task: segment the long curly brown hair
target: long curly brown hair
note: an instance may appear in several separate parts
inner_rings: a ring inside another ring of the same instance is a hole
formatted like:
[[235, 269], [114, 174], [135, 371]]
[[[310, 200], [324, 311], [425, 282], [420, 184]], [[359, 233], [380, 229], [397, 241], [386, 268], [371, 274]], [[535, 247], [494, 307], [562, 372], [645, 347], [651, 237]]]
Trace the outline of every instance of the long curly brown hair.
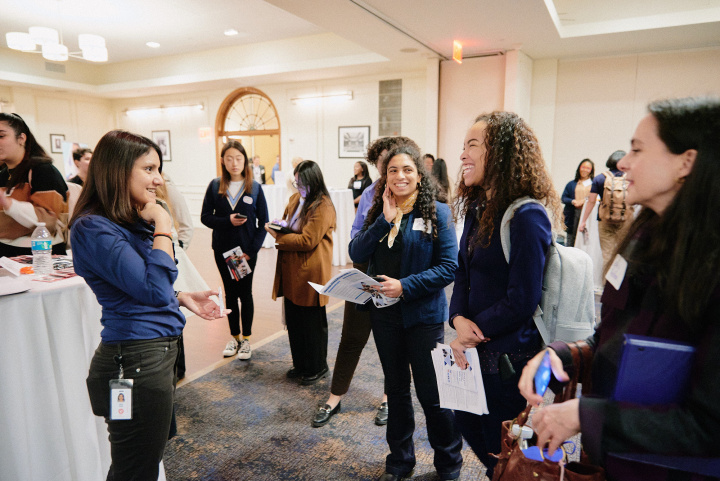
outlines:
[[383, 196], [387, 183], [387, 167], [390, 161], [395, 155], [406, 154], [412, 159], [422, 180], [418, 183], [418, 195], [414, 206], [418, 208], [425, 223], [430, 222], [432, 226], [432, 234], [433, 238], [437, 238], [437, 215], [435, 202], [436, 196], [435, 184], [431, 179], [429, 171], [427, 172], [421, 159], [420, 150], [416, 143], [409, 139], [405, 139], [401, 144], [394, 147], [388, 152], [387, 161], [382, 164], [380, 171], [380, 177], [377, 182], [372, 206], [368, 212], [365, 222], [364, 228], [368, 228], [383, 212]]
[[[484, 204], [479, 220], [479, 230], [474, 244], [488, 248], [495, 226], [493, 221], [501, 213], [505, 211], [514, 200], [526, 196], [539, 200], [544, 203], [555, 231], [562, 230], [563, 219], [560, 200], [547, 171], [536, 136], [527, 124], [515, 113], [500, 111], [479, 115], [474, 121], [486, 123], [485, 136], [486, 159], [484, 169], [483, 185], [475, 186], [466, 186], [461, 178], [457, 188], [454, 203], [456, 218], [464, 217], [470, 208]], [[488, 190], [493, 194], [488, 198]]]

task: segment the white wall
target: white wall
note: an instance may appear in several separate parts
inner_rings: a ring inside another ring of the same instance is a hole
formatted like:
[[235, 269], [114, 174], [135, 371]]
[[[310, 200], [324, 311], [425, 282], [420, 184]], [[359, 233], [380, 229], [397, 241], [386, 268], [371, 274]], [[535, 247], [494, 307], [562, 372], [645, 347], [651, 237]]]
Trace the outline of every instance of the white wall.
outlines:
[[[557, 69], [552, 60], [535, 62], [533, 83], [533, 97], [531, 118], [546, 156], [551, 162], [551, 171], [557, 190], [562, 189], [573, 176], [579, 162], [584, 158], [589, 157], [596, 163], [596, 174], [603, 172], [607, 157], [617, 149], [627, 150], [630, 139], [639, 120], [645, 115], [647, 102], [661, 98], [700, 95], [720, 95], [720, 49], [670, 52], [625, 56], [557, 61]], [[553, 109], [550, 102], [553, 83], [557, 89]], [[537, 99], [536, 92], [549, 94]]]
[[440, 78], [440, 95], [438, 149], [437, 156], [443, 158], [446, 162], [451, 183], [455, 184], [460, 166], [459, 158], [466, 132], [478, 115], [485, 112], [489, 112], [503, 108], [505, 91], [505, 74], [506, 58], [502, 56], [464, 59], [462, 64], [458, 64], [453, 61], [441, 61]]
[[[353, 165], [358, 159], [339, 159], [338, 154], [338, 126], [370, 125], [372, 141], [378, 136], [379, 81], [401, 78], [403, 82], [403, 95], [402, 134], [416, 140], [422, 149], [427, 131], [426, 71], [397, 74], [379, 75], [287, 84], [253, 85], [271, 98], [278, 112], [281, 130], [281, 163], [285, 172], [290, 172], [292, 158], [298, 156], [318, 162], [323, 170], [328, 187], [345, 188], [352, 174]], [[112, 104], [118, 126], [150, 137], [152, 130], [171, 130], [172, 161], [164, 166], [185, 196], [196, 224], [200, 226], [199, 215], [205, 190], [211, 179], [217, 176], [215, 144], [214, 138], [204, 142], [199, 139], [198, 129], [210, 126], [214, 134], [215, 117], [222, 101], [230, 94], [231, 90], [213, 90], [187, 94], [113, 100]], [[189, 104], [203, 102], [206, 110], [169, 115], [161, 113], [132, 117], [125, 116], [124, 110], [130, 107]], [[303, 95], [339, 92], [353, 90], [353, 100], [343, 102], [323, 101], [315, 105], [294, 104], [290, 99]], [[372, 169], [371, 174], [375, 179], [378, 173]]]
[[3, 106], [3, 111], [15, 112], [22, 116], [38, 142], [54, 160], [54, 164], [65, 176], [65, 171], [61, 154], [52, 154], [50, 146], [50, 134], [63, 134], [66, 141], [83, 143], [93, 147], [106, 132], [115, 126], [110, 101], [97, 98], [38, 89], [15, 87], [8, 87], [3, 89], [2, 99], [10, 101], [8, 105]]

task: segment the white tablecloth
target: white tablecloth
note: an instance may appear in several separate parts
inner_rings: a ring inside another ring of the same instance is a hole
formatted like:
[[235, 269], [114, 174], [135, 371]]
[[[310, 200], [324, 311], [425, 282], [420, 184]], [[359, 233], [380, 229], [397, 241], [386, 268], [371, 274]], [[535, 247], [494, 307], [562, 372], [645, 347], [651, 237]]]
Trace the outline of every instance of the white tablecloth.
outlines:
[[[287, 188], [285, 184], [267, 185], [262, 186], [264, 196], [266, 199], [268, 209], [269, 219], [271, 221], [275, 219], [281, 219], [288, 200], [287, 195]], [[263, 247], [268, 248], [273, 248], [275, 244], [274, 238], [268, 234], [263, 243]], [[264, 229], [264, 225], [259, 227]]]
[[[100, 341], [100, 322], [101, 310], [94, 295], [82, 278], [76, 277], [53, 283], [32, 282], [33, 288], [28, 292], [0, 297], [0, 434], [0, 480], [47, 481], [95, 481], [105, 479], [110, 465], [110, 449], [105, 421], [92, 413], [85, 382], [93, 353]], [[160, 479], [165, 479], [162, 465]]]
[[351, 261], [348, 252], [349, 243], [351, 239], [351, 230], [355, 215], [353, 192], [351, 189], [342, 189], [338, 190], [332, 189], [329, 192], [336, 211], [337, 221], [336, 229], [333, 233], [333, 266], [343, 266]]
[[[336, 229], [333, 233], [333, 266], [343, 266], [350, 261], [348, 249], [352, 224], [355, 216], [355, 212], [352, 193], [352, 189], [330, 189], [329, 193], [336, 210], [337, 222]], [[263, 192], [266, 198], [270, 220], [281, 218], [287, 204], [287, 189], [285, 185], [263, 185]], [[270, 248], [275, 246], [274, 238], [268, 234], [263, 244], [264, 248]]]

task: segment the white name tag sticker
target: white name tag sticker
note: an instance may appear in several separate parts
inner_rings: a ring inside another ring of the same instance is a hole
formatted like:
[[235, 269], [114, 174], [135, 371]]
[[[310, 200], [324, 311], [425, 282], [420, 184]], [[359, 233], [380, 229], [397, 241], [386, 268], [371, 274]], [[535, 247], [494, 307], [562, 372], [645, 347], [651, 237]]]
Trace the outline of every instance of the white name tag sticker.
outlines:
[[414, 218], [413, 226], [412, 230], [415, 230], [424, 231], [429, 234], [433, 233], [432, 232], [432, 225], [429, 221], [426, 226], [426, 224], [423, 218], [416, 218], [415, 220]]
[[617, 290], [619, 290], [625, 276], [628, 265], [627, 261], [620, 255], [618, 254], [615, 258], [612, 264], [605, 277], [608, 282]]
[[353, 184], [353, 189], [360, 189], [362, 185], [362, 181], [356, 180]]
[[582, 182], [583, 186], [587, 186], [592, 184], [592, 180], [590, 179], [586, 179], [586, 180]]
[[252, 204], [253, 202], [253, 200], [251, 196], [244, 196], [243, 198], [243, 202], [245, 202], [247, 204]]

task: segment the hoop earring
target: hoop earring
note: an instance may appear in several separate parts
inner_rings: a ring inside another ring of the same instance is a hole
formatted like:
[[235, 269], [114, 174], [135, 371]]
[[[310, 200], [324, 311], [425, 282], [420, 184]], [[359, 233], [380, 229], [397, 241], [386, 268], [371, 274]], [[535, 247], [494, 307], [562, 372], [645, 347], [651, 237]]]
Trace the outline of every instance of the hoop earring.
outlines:
[[677, 179], [677, 183], [682, 185], [683, 184], [685, 183], [686, 179], [686, 177], [680, 177]]

